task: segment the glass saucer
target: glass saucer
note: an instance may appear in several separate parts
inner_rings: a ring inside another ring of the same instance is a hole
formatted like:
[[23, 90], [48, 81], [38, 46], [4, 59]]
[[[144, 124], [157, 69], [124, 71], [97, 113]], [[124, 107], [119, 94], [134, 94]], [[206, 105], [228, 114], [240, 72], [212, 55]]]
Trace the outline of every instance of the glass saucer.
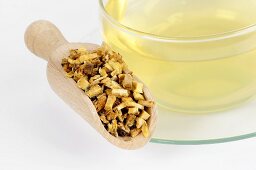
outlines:
[[[179, 113], [173, 112], [164, 108], [160, 106], [158, 108], [158, 113], [159, 113], [156, 131], [155, 131], [151, 142], [157, 143], [170, 144], [190, 145], [205, 144], [220, 143], [232, 141], [245, 139], [247, 138], [256, 137], [256, 100], [248, 99], [249, 100], [238, 107], [227, 111], [212, 113], [203, 114], [197, 113], [193, 114]], [[85, 36], [81, 40], [81, 42], [86, 42], [90, 43], [101, 44], [102, 40], [101, 35], [100, 37], [99, 27], [92, 30]]]

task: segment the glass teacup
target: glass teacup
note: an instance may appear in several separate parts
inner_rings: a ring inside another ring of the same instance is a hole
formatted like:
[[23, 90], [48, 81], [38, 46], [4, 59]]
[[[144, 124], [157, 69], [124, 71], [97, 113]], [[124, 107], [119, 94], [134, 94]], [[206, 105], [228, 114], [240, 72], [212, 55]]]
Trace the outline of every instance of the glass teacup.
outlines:
[[159, 106], [163, 108], [181, 112], [195, 113], [202, 112], [211, 112], [223, 110], [236, 106], [247, 100], [252, 98], [256, 92], [256, 24], [256, 2], [249, 0], [242, 1], [222, 0], [203, 1], [199, 0], [108, 0], [99, 0], [101, 8], [102, 33], [104, 40], [116, 51], [123, 55], [130, 69], [141, 79], [147, 84], [155, 97]]

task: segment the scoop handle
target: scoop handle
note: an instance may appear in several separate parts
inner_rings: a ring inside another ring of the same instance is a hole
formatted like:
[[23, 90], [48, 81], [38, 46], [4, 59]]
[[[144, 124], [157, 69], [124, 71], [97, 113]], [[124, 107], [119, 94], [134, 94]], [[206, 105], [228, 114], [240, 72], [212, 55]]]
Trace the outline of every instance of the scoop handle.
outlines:
[[27, 29], [26, 30], [24, 40], [25, 38], [25, 43], [27, 47], [31, 52], [45, 60], [48, 61], [49, 58], [51, 54], [55, 49], [64, 44], [68, 43], [67, 41], [62, 34], [55, 25], [48, 21], [44, 20], [38, 20], [29, 25]]

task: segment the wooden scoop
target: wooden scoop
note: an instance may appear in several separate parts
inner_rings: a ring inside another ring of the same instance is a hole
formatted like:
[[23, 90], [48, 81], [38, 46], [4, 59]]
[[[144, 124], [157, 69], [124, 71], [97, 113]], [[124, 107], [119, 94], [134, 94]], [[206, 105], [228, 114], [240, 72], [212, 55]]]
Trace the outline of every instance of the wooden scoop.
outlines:
[[[82, 47], [84, 47], [89, 50], [93, 50], [100, 46], [95, 44], [85, 43], [70, 43], [63, 37], [62, 33], [58, 30], [56, 26], [51, 23], [47, 21], [40, 20], [33, 23], [27, 28], [25, 35], [25, 42], [29, 50], [36, 55], [47, 61], [48, 61], [47, 71], [47, 75], [49, 83], [54, 92], [67, 104], [72, 108], [94, 128], [106, 139], [113, 144], [121, 148], [128, 149], [136, 149], [141, 147], [145, 145], [150, 139], [156, 124], [157, 113], [156, 106], [155, 106], [148, 111], [151, 115], [148, 124], [150, 133], [149, 137], [146, 138], [141, 134], [133, 138], [114, 137], [105, 129], [92, 102], [82, 90], [78, 88], [74, 80], [69, 78], [65, 78], [65, 73], [61, 65], [62, 58], [67, 57], [70, 49], [76, 49]], [[147, 100], [154, 100], [150, 93], [147, 87], [144, 84], [144, 93]]]

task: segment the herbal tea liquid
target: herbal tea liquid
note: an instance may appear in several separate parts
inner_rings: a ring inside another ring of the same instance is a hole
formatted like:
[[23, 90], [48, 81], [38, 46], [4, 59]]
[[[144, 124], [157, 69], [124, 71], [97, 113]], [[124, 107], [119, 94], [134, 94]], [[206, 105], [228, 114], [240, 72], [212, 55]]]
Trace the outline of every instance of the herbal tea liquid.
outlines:
[[[105, 5], [106, 11], [117, 21], [128, 28], [118, 28], [105, 18], [102, 18], [104, 39], [112, 48], [122, 54], [130, 69], [147, 84], [156, 98], [159, 105], [167, 108], [184, 112], [205, 112], [221, 110], [231, 107], [253, 96], [256, 92], [256, 33], [252, 32], [242, 36], [237, 36], [223, 39], [216, 35], [226, 34], [234, 30], [238, 30], [247, 26], [256, 21], [256, 18], [251, 17], [256, 5], [247, 3], [244, 7], [231, 0], [224, 2], [220, 1], [195, 3], [191, 0], [189, 1], [135, 0], [110, 0]], [[181, 42], [155, 40], [129, 32], [129, 28], [161, 37], [175, 37], [180, 40], [183, 36], [189, 39], [199, 38], [195, 42], [179, 41]], [[207, 36], [212, 40], [199, 41]]]

